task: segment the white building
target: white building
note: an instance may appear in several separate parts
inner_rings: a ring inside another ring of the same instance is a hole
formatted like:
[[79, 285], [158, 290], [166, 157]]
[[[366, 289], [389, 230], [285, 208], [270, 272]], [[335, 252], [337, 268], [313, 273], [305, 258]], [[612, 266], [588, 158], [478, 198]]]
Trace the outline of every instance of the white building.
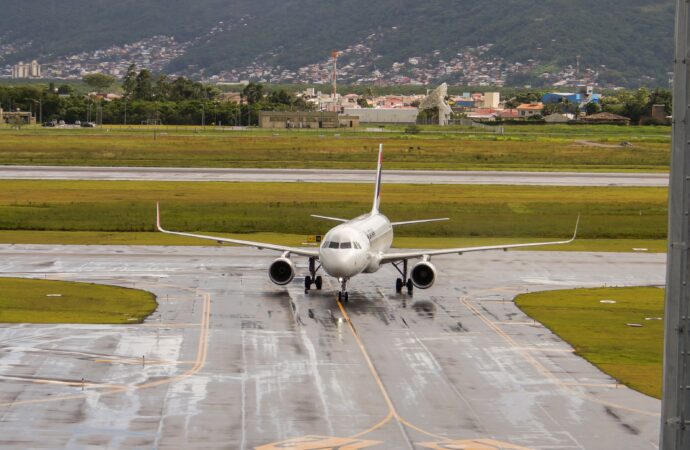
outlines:
[[365, 123], [412, 124], [416, 123], [419, 112], [418, 108], [345, 108], [343, 112], [347, 115], [358, 116], [360, 124]]
[[41, 78], [41, 67], [39, 63], [34, 59], [31, 63], [25, 64], [22, 61], [12, 67], [12, 78], [16, 79], [37, 78]]

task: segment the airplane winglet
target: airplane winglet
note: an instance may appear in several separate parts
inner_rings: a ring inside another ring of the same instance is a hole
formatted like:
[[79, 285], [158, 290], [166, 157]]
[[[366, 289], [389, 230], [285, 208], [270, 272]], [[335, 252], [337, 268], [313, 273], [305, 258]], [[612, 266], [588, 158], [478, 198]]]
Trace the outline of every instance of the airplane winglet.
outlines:
[[578, 214], [576, 221], [575, 229], [573, 235], [573, 236], [570, 241], [574, 241], [576, 238], [578, 230], [580, 218], [580, 214]]
[[156, 202], [156, 227], [158, 231], [163, 231], [160, 221], [160, 211], [159, 202]]

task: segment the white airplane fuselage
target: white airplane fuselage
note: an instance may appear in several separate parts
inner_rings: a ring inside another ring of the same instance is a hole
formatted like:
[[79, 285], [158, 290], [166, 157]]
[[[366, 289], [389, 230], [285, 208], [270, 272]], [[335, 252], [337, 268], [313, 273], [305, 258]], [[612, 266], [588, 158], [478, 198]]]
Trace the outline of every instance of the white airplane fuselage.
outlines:
[[388, 218], [381, 213], [367, 213], [333, 228], [327, 232], [322, 241], [319, 251], [319, 259], [322, 267], [327, 274], [333, 277], [347, 279], [361, 273], [371, 273], [378, 270], [382, 256], [390, 249], [393, 239], [393, 228]]

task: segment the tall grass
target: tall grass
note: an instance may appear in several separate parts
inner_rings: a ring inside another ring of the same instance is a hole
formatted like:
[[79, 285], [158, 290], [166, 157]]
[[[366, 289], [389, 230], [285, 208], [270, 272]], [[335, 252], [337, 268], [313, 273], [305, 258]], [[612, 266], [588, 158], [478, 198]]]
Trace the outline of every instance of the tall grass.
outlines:
[[[397, 133], [361, 134], [355, 133], [268, 133], [264, 131], [241, 133], [175, 133], [157, 134], [154, 141], [152, 132], [120, 133], [50, 132], [48, 133], [0, 132], [0, 164], [208, 167], [348, 168], [372, 168], [376, 159], [376, 151], [379, 141], [385, 144], [386, 169], [436, 169], [457, 170], [478, 169], [583, 170], [649, 170], [664, 171], [669, 168], [670, 142], [667, 137], [640, 133], [623, 134], [601, 133], [590, 136], [520, 132], [503, 136], [483, 133], [461, 135], [455, 134], [428, 134], [408, 136]], [[586, 139], [593, 139], [612, 147], [596, 146]], [[618, 146], [621, 141], [631, 142], [633, 146]]]

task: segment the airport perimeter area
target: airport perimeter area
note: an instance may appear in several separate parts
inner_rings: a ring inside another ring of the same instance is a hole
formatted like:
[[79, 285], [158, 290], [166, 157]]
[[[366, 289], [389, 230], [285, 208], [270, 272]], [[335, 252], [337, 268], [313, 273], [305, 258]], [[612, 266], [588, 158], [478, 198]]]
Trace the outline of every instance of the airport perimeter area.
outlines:
[[[663, 285], [666, 259], [664, 254], [559, 252], [494, 252], [434, 258], [440, 281], [428, 291], [415, 291], [414, 296], [395, 294], [393, 287], [396, 275], [392, 267], [353, 279], [349, 303], [336, 303], [334, 279], [326, 279], [323, 291], [304, 294], [302, 277], [285, 288], [272, 285], [265, 274], [274, 254], [245, 248], [3, 245], [0, 275], [96, 282], [148, 290], [158, 295], [159, 309], [141, 325], [3, 325], [0, 329], [0, 447], [5, 448], [166, 448], [427, 449], [655, 449], [658, 441], [660, 402], [621, 386], [572, 352], [572, 348], [518, 310], [511, 301], [517, 294], [539, 290], [619, 285]], [[305, 273], [305, 261], [297, 259], [299, 273]]]

